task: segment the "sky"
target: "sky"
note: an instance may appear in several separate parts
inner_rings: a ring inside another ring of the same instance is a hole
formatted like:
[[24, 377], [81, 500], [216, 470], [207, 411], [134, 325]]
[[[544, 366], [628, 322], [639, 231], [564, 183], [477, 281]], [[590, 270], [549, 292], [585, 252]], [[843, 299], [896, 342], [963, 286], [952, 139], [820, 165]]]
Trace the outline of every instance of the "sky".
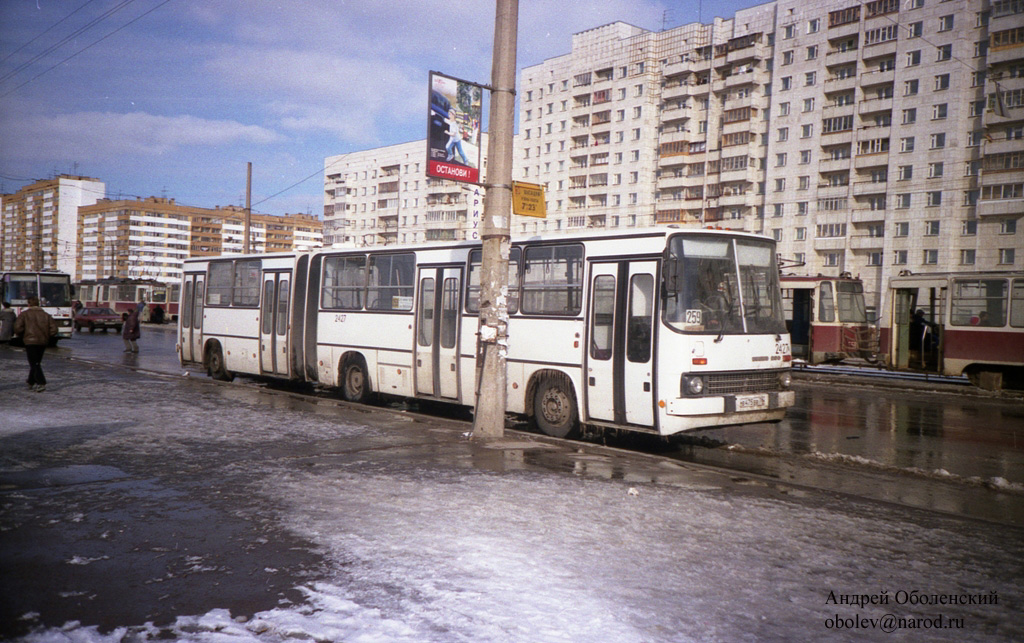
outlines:
[[[495, 3], [487, 0], [290, 0], [286, 2], [263, 0], [0, 0], [0, 194], [12, 193], [31, 182], [67, 172], [104, 180], [109, 198], [167, 196], [182, 204], [203, 207], [245, 205], [246, 163], [253, 163], [252, 202], [254, 211], [268, 214], [323, 213], [323, 164], [326, 157], [425, 138], [429, 70], [485, 84], [490, 82]], [[518, 68], [570, 52], [572, 34], [619, 20], [654, 31], [697, 21], [698, 0], [523, 0], [519, 9]], [[703, 22], [760, 3], [749, 0], [726, 0], [700, 9]]]

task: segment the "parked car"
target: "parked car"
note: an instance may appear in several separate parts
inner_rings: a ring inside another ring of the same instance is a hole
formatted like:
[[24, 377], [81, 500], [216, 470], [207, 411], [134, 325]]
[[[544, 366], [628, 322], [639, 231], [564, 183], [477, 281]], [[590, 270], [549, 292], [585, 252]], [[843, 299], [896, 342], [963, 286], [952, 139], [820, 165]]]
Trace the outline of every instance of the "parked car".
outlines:
[[123, 325], [123, 321], [120, 315], [116, 314], [112, 309], [104, 307], [82, 308], [74, 318], [74, 328], [80, 332], [86, 327], [91, 333], [98, 329], [105, 332], [108, 328], [120, 333]]

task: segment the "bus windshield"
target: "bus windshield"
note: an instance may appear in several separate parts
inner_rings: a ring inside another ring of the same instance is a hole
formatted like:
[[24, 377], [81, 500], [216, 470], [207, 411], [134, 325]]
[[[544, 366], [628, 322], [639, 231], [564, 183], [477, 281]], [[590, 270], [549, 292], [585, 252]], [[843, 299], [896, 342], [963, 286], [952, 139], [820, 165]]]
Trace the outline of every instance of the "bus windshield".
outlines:
[[730, 334], [785, 333], [785, 327], [773, 244], [769, 241], [696, 235], [675, 235], [670, 241], [663, 292], [665, 297], [665, 323], [679, 331]]
[[46, 307], [66, 307], [70, 305], [70, 284], [69, 277], [64, 274], [13, 274], [8, 277], [6, 288], [8, 300], [14, 306], [26, 306], [28, 298], [34, 296], [40, 298], [40, 305]]
[[862, 282], [839, 281], [837, 285], [839, 310], [839, 321], [845, 323], [867, 324], [867, 319]]

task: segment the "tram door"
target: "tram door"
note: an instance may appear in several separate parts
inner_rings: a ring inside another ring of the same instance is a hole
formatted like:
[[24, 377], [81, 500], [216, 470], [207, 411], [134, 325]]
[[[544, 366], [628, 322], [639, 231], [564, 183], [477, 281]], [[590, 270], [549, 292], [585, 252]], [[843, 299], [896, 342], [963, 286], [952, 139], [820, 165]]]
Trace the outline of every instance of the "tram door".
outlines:
[[430, 267], [419, 269], [419, 298], [417, 306], [414, 354], [416, 389], [417, 394], [442, 398], [457, 399], [459, 390], [458, 345], [460, 315], [461, 267]]
[[908, 368], [910, 364], [910, 325], [913, 307], [914, 307], [917, 293], [917, 289], [895, 289], [893, 297], [893, 315], [891, 327], [892, 336], [890, 342], [892, 354], [892, 364], [897, 368]]
[[622, 261], [594, 264], [591, 271], [590, 288], [591, 303], [588, 316], [587, 409], [589, 418], [623, 424], [654, 426], [654, 381], [653, 360], [655, 281], [657, 261]]
[[289, 294], [291, 271], [282, 272], [266, 272], [263, 276], [263, 289], [260, 313], [260, 357], [261, 373], [289, 376], [288, 343]]
[[204, 285], [205, 275], [201, 273], [184, 275], [184, 280], [179, 318], [181, 358], [185, 362], [202, 362], [202, 330], [204, 295]]

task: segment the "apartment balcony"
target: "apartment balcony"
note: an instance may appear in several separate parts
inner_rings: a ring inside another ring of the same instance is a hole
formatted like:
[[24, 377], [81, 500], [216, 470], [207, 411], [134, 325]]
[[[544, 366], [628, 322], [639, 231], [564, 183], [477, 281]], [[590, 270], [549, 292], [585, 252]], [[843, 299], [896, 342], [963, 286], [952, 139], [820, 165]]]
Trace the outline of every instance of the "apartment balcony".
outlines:
[[885, 220], [886, 216], [886, 210], [882, 209], [878, 209], [872, 210], [867, 204], [855, 206], [851, 212], [851, 221], [854, 223], [861, 223], [880, 222]]
[[869, 91], [867, 88], [880, 85], [892, 85], [895, 79], [895, 70], [877, 71], [862, 73], [859, 78], [861, 87], [865, 88], [865, 91]]
[[666, 174], [662, 174], [657, 181], [657, 188], [660, 190], [676, 189], [696, 185], [696, 180], [703, 177], [688, 177], [684, 175]]
[[826, 238], [814, 238], [814, 248], [816, 251], [821, 250], [842, 250], [847, 248], [847, 237], [828, 237]]
[[831, 104], [825, 105], [822, 109], [822, 118], [828, 118], [854, 114], [856, 108], [855, 104], [851, 103], [850, 104], [840, 105]]
[[684, 107], [672, 105], [674, 106], [665, 106], [661, 111], [661, 120], [663, 124], [671, 123], [679, 121], [684, 121], [690, 119], [693, 115], [693, 108], [689, 105]]
[[758, 79], [758, 75], [754, 72], [746, 72], [744, 73], [732, 74], [725, 79], [725, 89], [731, 89], [740, 86], [755, 83]]
[[845, 78], [833, 77], [826, 78], [825, 83], [825, 92], [827, 93], [852, 90], [857, 87], [857, 80], [856, 76], [850, 76]]
[[673, 75], [691, 73], [699, 69], [705, 69], [709, 67], [710, 61], [706, 61], [690, 58], [683, 60], [678, 58], [663, 65], [663, 72], [666, 77], [675, 76]]
[[893, 107], [893, 99], [891, 98], [863, 100], [858, 105], [858, 111], [861, 115], [884, 111], [891, 111]]
[[1024, 211], [1024, 199], [1003, 199], [1001, 200], [982, 200], [978, 202], [978, 215], [983, 217], [992, 216], [1018, 215]]
[[661, 144], [681, 142], [689, 143], [691, 137], [691, 133], [687, 131], [675, 131], [673, 132], [662, 132], [659, 141]]
[[884, 42], [864, 45], [863, 50], [863, 57], [865, 60], [879, 57], [895, 55], [897, 48], [897, 39]]
[[884, 166], [888, 165], [889, 159], [889, 151], [883, 152], [857, 155], [854, 160], [854, 169], [863, 169], [873, 167]]
[[762, 60], [771, 54], [771, 49], [763, 42], [759, 42], [752, 45], [731, 51], [726, 54], [726, 63], [731, 64], [748, 60]]
[[664, 100], [668, 100], [683, 97], [688, 97], [691, 93], [691, 85], [687, 82], [683, 82], [679, 83], [674, 82], [666, 84], [662, 91], [661, 98]]
[[[1024, 146], [1024, 140], [1016, 139], [996, 138], [992, 140], [984, 142], [983, 155], [989, 155], [1013, 152], [1019, 152]], [[1005, 130], [995, 132], [999, 137], [1005, 137]]]
[[884, 237], [861, 235], [856, 236], [852, 236], [849, 238], [850, 244], [850, 248], [854, 250], [882, 250], [884, 247]]
[[751, 192], [718, 196], [718, 206], [721, 207], [744, 206], [750, 206], [756, 203], [755, 195], [752, 190]]
[[746, 107], [761, 106], [761, 97], [759, 96], [748, 95], [740, 98], [730, 98], [726, 99], [723, 105], [723, 110], [728, 110]]
[[861, 181], [853, 183], [853, 196], [861, 196], [875, 194], [884, 194], [887, 190], [887, 182]]
[[860, 31], [861, 25], [860, 19], [851, 22], [833, 27], [829, 27], [827, 31], [827, 36], [829, 40], [832, 40], [849, 36], [858, 35]]
[[996, 65], [1022, 59], [1024, 59], [1024, 43], [1014, 45], [1004, 46], [997, 48], [990, 48], [987, 56], [986, 61], [989, 66]]
[[824, 173], [850, 169], [852, 158], [847, 157], [838, 159], [824, 158], [819, 161], [818, 166], [818, 171]]
[[848, 197], [850, 189], [848, 185], [834, 185], [823, 184], [818, 187], [817, 192], [817, 198], [821, 199], [826, 198], [833, 198]]
[[852, 63], [857, 61], [860, 53], [858, 48], [854, 48], [843, 51], [830, 51], [826, 53], [826, 66], [829, 67], [842, 65]]

